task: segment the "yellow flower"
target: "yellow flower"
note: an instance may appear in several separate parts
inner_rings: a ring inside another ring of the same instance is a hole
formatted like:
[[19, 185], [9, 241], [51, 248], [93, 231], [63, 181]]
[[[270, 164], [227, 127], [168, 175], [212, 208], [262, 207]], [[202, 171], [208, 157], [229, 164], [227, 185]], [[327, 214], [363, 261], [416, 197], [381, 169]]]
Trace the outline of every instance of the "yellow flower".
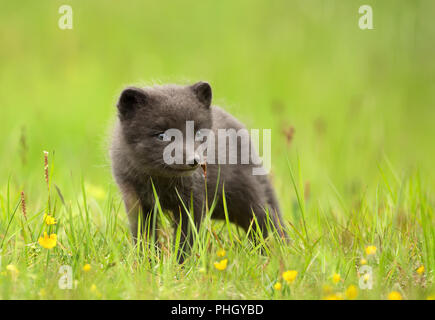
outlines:
[[226, 255], [226, 251], [222, 248], [217, 251], [217, 256], [220, 257], [224, 257]]
[[91, 270], [91, 265], [89, 264], [85, 264], [83, 267], [83, 271], [87, 272]]
[[369, 273], [365, 273], [363, 276], [364, 281], [366, 282], [370, 280], [370, 274]]
[[298, 274], [298, 271], [294, 270], [286, 270], [282, 275], [283, 279], [288, 283], [290, 284], [291, 283], [295, 280]]
[[341, 294], [337, 293], [338, 294], [331, 294], [327, 296], [324, 297], [323, 300], [343, 300], [343, 296], [342, 298]]
[[427, 298], [427, 300], [435, 300], [435, 295], [429, 295]]
[[281, 282], [276, 282], [273, 287], [275, 290], [279, 291], [282, 289], [282, 285]]
[[19, 274], [19, 270], [18, 269], [15, 265], [10, 264], [6, 266], [6, 270], [10, 272], [13, 277], [17, 276]]
[[360, 263], [362, 265], [366, 265], [367, 264], [367, 260], [365, 258], [361, 258]]
[[332, 277], [332, 280], [334, 284], [337, 284], [341, 279], [340, 275], [338, 273], [334, 273]]
[[217, 270], [222, 271], [226, 269], [227, 267], [228, 259], [224, 259], [219, 262], [214, 262], [214, 265]]
[[101, 297], [101, 294], [97, 288], [95, 284], [92, 284], [90, 288], [90, 291], [94, 293], [97, 297]]
[[348, 299], [352, 300], [356, 298], [358, 294], [358, 290], [356, 286], [355, 285], [351, 285], [346, 289], [345, 294], [347, 298]]
[[370, 245], [371, 246], [367, 246], [365, 250], [366, 254], [368, 255], [372, 255], [376, 254], [376, 250], [377, 250], [376, 246]]
[[47, 232], [44, 232], [44, 236], [39, 238], [38, 241], [39, 244], [43, 247], [47, 249], [51, 249], [56, 246], [57, 242], [57, 236], [56, 234], [52, 234], [49, 236], [48, 237]]
[[402, 300], [402, 297], [400, 293], [396, 291], [391, 291], [393, 292], [390, 292], [388, 296], [388, 300]]
[[44, 215], [43, 219], [46, 224], [49, 225], [55, 225], [57, 222], [55, 218], [50, 215], [44, 214]]
[[419, 275], [420, 273], [420, 275], [424, 273], [425, 270], [424, 265], [422, 265], [416, 270]]

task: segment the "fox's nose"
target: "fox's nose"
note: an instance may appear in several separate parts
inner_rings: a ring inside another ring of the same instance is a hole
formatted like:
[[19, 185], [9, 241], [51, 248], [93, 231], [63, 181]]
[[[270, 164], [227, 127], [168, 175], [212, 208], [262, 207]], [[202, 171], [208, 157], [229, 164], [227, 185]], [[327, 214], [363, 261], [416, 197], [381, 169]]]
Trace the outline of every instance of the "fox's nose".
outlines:
[[190, 161], [186, 162], [190, 165], [188, 166], [194, 167], [198, 166], [200, 163], [200, 159], [199, 155], [195, 154], [193, 158], [190, 159]]

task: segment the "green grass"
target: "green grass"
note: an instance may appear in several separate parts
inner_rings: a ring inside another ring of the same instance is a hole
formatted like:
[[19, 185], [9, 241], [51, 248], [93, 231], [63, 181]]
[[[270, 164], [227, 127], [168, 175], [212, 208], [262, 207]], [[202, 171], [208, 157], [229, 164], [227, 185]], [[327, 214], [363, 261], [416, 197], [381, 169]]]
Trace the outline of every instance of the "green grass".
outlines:
[[[342, 294], [350, 284], [358, 286], [361, 257], [373, 268], [373, 290], [359, 290], [359, 299], [386, 299], [391, 290], [398, 291], [406, 299], [424, 299], [435, 294], [434, 277], [435, 258], [434, 197], [435, 178], [432, 168], [434, 162], [435, 70], [432, 15], [435, 5], [430, 1], [369, 1], [374, 11], [374, 30], [362, 31], [358, 27], [360, 1], [218, 1], [173, 1], [169, 4], [134, 1], [116, 3], [73, 1], [2, 3], [0, 14], [0, 153], [0, 299], [322, 299], [333, 292]], [[227, 223], [207, 220], [197, 234], [194, 249], [182, 267], [177, 263], [170, 218], [158, 208], [160, 250], [150, 246], [143, 252], [133, 246], [123, 205], [111, 175], [107, 152], [107, 134], [115, 115], [115, 99], [125, 85], [158, 82], [188, 83], [206, 79], [213, 87], [214, 103], [222, 106], [252, 128], [272, 128], [272, 176], [291, 238], [289, 245], [271, 238], [259, 240], [267, 245], [262, 252], [248, 240], [244, 232]], [[59, 5], [69, 3], [74, 11], [74, 30], [62, 31], [57, 26]], [[72, 266], [74, 290], [60, 290], [58, 284], [61, 265]], [[50, 251], [37, 244], [44, 230], [58, 235], [58, 245]], [[219, 248], [225, 248], [229, 266], [223, 272], [214, 268]], [[49, 151], [50, 190], [44, 180], [44, 150]], [[280, 276], [287, 270], [298, 270], [298, 277], [288, 285]], [[59, 223], [50, 227], [43, 224], [43, 216], [47, 211], [55, 216]], [[291, 126], [296, 130], [289, 144], [282, 131]], [[20, 191], [25, 193], [27, 218], [22, 215]], [[367, 257], [364, 250], [369, 244], [378, 247], [375, 255]], [[339, 273], [342, 279], [337, 285], [332, 282], [333, 273]], [[280, 292], [272, 289], [277, 280], [284, 283]], [[82, 268], [88, 262], [92, 269], [86, 273]], [[422, 275], [416, 271], [422, 264], [426, 268]]]

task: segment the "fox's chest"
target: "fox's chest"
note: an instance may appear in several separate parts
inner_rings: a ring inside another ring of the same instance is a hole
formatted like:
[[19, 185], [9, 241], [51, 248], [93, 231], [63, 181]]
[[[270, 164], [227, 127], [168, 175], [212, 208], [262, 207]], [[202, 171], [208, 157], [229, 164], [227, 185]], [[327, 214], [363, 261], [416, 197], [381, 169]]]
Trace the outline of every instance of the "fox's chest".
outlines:
[[177, 207], [184, 211], [184, 207], [189, 208], [191, 201], [196, 201], [203, 196], [203, 191], [195, 184], [190, 181], [183, 180], [177, 181], [173, 180], [169, 182], [165, 181], [162, 183], [157, 179], [153, 179], [153, 183], [143, 187], [140, 193], [141, 195], [141, 200], [149, 206], [153, 207], [156, 205], [165, 210], [178, 210]]

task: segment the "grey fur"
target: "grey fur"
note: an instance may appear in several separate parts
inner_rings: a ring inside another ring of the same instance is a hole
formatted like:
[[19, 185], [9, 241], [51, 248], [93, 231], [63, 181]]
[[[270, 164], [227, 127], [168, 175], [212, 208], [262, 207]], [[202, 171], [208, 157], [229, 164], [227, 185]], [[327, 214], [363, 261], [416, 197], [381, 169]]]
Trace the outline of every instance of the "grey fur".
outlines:
[[[170, 166], [164, 163], [162, 155], [167, 142], [158, 140], [155, 135], [170, 128], [177, 128], [185, 134], [185, 122], [192, 119], [195, 124], [195, 131], [200, 128], [212, 129], [215, 133], [220, 128], [226, 129], [231, 128], [238, 130], [244, 127], [238, 120], [217, 106], [211, 106], [211, 88], [208, 83], [200, 82], [190, 86], [169, 85], [149, 87], [143, 89], [131, 87], [122, 92], [118, 102], [118, 119], [114, 128], [110, 152], [113, 174], [122, 194], [128, 215], [132, 234], [136, 239], [138, 215], [142, 213], [141, 222], [153, 214], [154, 200], [151, 178], [156, 189], [162, 209], [173, 212], [176, 224], [182, 221], [182, 236], [181, 243], [184, 244], [188, 237], [188, 220], [175, 188], [177, 189], [184, 203], [188, 206], [193, 194], [193, 208], [195, 225], [199, 227], [205, 213], [205, 198], [204, 177], [201, 167], [177, 164]], [[276, 229], [284, 236], [283, 223], [274, 190], [267, 176], [252, 175], [253, 163], [232, 165], [207, 164], [207, 173], [208, 204], [212, 203], [220, 169], [220, 176], [217, 197], [217, 203], [212, 218], [225, 219], [222, 197], [222, 187], [224, 183], [226, 201], [230, 220], [247, 231], [251, 223], [254, 212], [262, 232], [266, 233], [266, 209]]]

